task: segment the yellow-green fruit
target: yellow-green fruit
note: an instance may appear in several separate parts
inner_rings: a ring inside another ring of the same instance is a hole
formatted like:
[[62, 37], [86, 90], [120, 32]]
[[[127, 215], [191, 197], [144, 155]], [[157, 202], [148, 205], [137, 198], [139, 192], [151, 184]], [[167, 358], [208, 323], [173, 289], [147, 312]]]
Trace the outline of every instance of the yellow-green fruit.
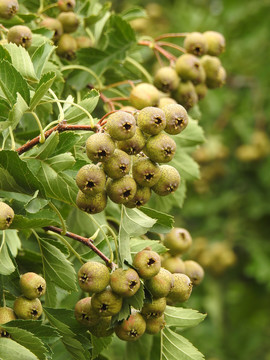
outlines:
[[158, 105], [158, 107], [162, 109], [166, 106], [172, 104], [177, 104], [176, 100], [172, 98], [168, 97], [163, 97], [161, 98], [160, 99]]
[[28, 319], [37, 320], [41, 315], [43, 311], [41, 303], [39, 299], [38, 298], [32, 299], [31, 300], [21, 296], [16, 299], [13, 306], [14, 311], [16, 315], [19, 319]]
[[175, 90], [178, 86], [179, 82], [179, 78], [177, 72], [172, 67], [168, 66], [159, 69], [156, 73], [154, 79], [154, 85], [160, 90], [166, 93]]
[[80, 300], [76, 303], [74, 311], [76, 320], [81, 324], [87, 327], [93, 326], [99, 323], [100, 319], [98, 315], [93, 309], [91, 305], [91, 297], [87, 297]]
[[146, 320], [146, 333], [149, 334], [153, 335], [158, 333], [164, 328], [166, 324], [164, 316], [164, 314], [157, 318], [150, 318]]
[[12, 222], [14, 218], [14, 212], [12, 208], [8, 205], [5, 203], [0, 201], [0, 230], [3, 230], [8, 229]]
[[85, 36], [79, 36], [75, 38], [77, 45], [77, 49], [85, 48], [89, 48], [89, 47], [93, 46], [93, 44], [90, 38]]
[[9, 29], [7, 36], [7, 39], [9, 43], [14, 43], [19, 46], [20, 45], [26, 49], [30, 47], [32, 43], [32, 33], [30, 29], [26, 26], [20, 25], [15, 25]]
[[207, 39], [205, 37], [202, 33], [196, 32], [192, 32], [187, 35], [184, 41], [184, 46], [188, 53], [189, 53], [193, 54], [197, 56], [201, 56], [207, 53], [208, 47]]
[[145, 285], [150, 292], [154, 298], [161, 298], [166, 297], [169, 293], [173, 285], [173, 278], [171, 273], [167, 270], [163, 268], [161, 268], [158, 274], [150, 279], [149, 279], [145, 281]]
[[114, 152], [115, 148], [115, 144], [109, 134], [103, 133], [95, 133], [88, 138], [86, 142], [86, 151], [88, 158], [94, 162], [103, 162], [107, 160]]
[[165, 132], [166, 132], [172, 135], [175, 135], [180, 133], [187, 127], [188, 123], [188, 115], [186, 110], [182, 105], [178, 104], [171, 104], [164, 107], [163, 106], [163, 110], [165, 114], [166, 122]]
[[208, 50], [207, 52], [209, 55], [218, 56], [225, 51], [225, 49], [226, 45], [224, 36], [221, 33], [213, 31], [207, 31], [203, 33], [203, 35], [206, 40], [208, 46]]
[[174, 140], [168, 135], [164, 133], [159, 133], [158, 135], [152, 136], [148, 139], [145, 147], [145, 151], [148, 157], [153, 161], [159, 163], [165, 163], [170, 162], [173, 158], [175, 154], [176, 148], [176, 144]]
[[75, 53], [77, 49], [77, 45], [76, 41], [71, 35], [67, 34], [63, 34], [60, 38], [58, 44], [58, 46], [56, 50], [57, 55], [64, 58], [68, 60], [72, 60], [76, 57]]
[[136, 159], [133, 164], [132, 173], [133, 177], [137, 184], [138, 184], [145, 187], [151, 187], [155, 185], [159, 179], [161, 175], [161, 173], [160, 168], [158, 164], [145, 157], [143, 157]]
[[146, 107], [142, 109], [139, 113], [137, 117], [137, 124], [142, 131], [147, 134], [151, 135], [155, 135], [159, 133], [165, 128], [166, 124], [165, 114], [164, 114], [163, 110], [157, 107], [153, 107], [149, 106], [151, 107]]
[[160, 270], [161, 265], [161, 261], [160, 257], [156, 252], [149, 250], [145, 250], [147, 249], [141, 251], [136, 254], [133, 260], [133, 265], [136, 269], [139, 274], [140, 277], [144, 279], [149, 279], [156, 275]]
[[208, 78], [206, 78], [206, 85], [209, 87], [207, 88], [213, 89], [221, 87], [226, 83], [226, 71], [222, 65], [219, 69], [216, 77]]
[[106, 207], [107, 203], [107, 196], [105, 191], [97, 193], [93, 195], [88, 195], [79, 190], [79, 191], [76, 198], [76, 204], [81, 210], [91, 214], [94, 214], [102, 212]]
[[130, 139], [117, 142], [117, 147], [125, 152], [130, 155], [135, 155], [142, 151], [143, 147], [144, 148], [146, 141], [144, 136], [141, 130], [137, 127], [136, 128], [135, 135]]
[[130, 94], [130, 101], [131, 105], [140, 110], [148, 106], [156, 106], [158, 103], [160, 96], [158, 89], [154, 86], [150, 84], [146, 83], [141, 83], [133, 88]]
[[107, 337], [111, 335], [114, 331], [113, 327], [112, 329], [111, 326], [111, 321], [112, 317], [110, 316], [108, 317], [102, 317], [100, 318], [98, 323], [93, 326], [89, 327], [89, 332], [90, 330], [91, 334], [97, 337]]
[[205, 72], [203, 68], [199, 59], [195, 56], [191, 54], [182, 54], [177, 60], [175, 65], [176, 71], [180, 77], [182, 81], [191, 81], [196, 84], [200, 83], [205, 81]]
[[41, 22], [39, 25], [55, 32], [54, 33], [53, 39], [54, 41], [58, 41], [62, 35], [63, 33], [63, 28], [61, 23], [59, 20], [49, 17], [48, 17], [41, 21]]
[[88, 195], [94, 195], [100, 192], [104, 191], [105, 186], [106, 182], [106, 175], [102, 168], [101, 168], [97, 165], [93, 164], [89, 164], [82, 167], [78, 172], [76, 176], [76, 183], [80, 190], [84, 193]]
[[131, 165], [130, 156], [125, 152], [121, 150], [117, 149], [116, 149], [113, 154], [108, 160], [103, 163], [103, 168], [108, 177], [112, 178], [113, 179], [118, 179], [128, 174], [130, 170]]
[[110, 136], [115, 140], [119, 140], [119, 141], [132, 138], [135, 134], [136, 128], [136, 121], [133, 115], [126, 112], [120, 110], [112, 114], [107, 118], [106, 129]]
[[195, 90], [194, 84], [190, 81], [186, 81], [188, 82], [180, 82], [179, 86], [174, 95], [177, 101], [182, 105], [188, 110], [194, 106], [198, 101], [198, 96]]
[[[13, 309], [12, 309], [8, 307], [0, 307], [0, 324], [4, 324], [16, 319], [15, 313], [14, 313]], [[9, 337], [9, 335], [7, 331], [0, 327], [0, 338], [3, 337]]]
[[29, 299], [34, 299], [41, 296], [45, 294], [46, 290], [46, 283], [45, 279], [41, 276], [33, 272], [29, 272], [24, 274], [20, 277], [20, 282], [19, 282], [21, 290], [24, 296]]
[[136, 193], [137, 187], [135, 180], [129, 175], [125, 175], [125, 176], [119, 179], [109, 179], [107, 182], [107, 193], [110, 199], [114, 202], [118, 204], [124, 204], [128, 202], [134, 197]]
[[139, 207], [144, 205], [150, 200], [151, 194], [151, 189], [148, 187], [142, 187], [138, 185], [137, 184], [137, 189], [135, 195], [129, 202], [125, 204], [126, 207], [131, 208]]
[[110, 281], [110, 273], [107, 267], [103, 263], [93, 262], [89, 261], [82, 265], [78, 272], [78, 279], [80, 288], [85, 292], [94, 293], [103, 291], [108, 285]]
[[220, 67], [222, 66], [221, 63], [220, 59], [214, 56], [206, 55], [204, 55], [200, 60], [203, 67], [205, 71], [206, 75], [206, 80], [210, 79], [214, 79], [217, 78], [219, 71]]
[[115, 293], [114, 293], [110, 287], [107, 287], [106, 289], [101, 292], [97, 293], [94, 294], [91, 301], [93, 309], [102, 317], [106, 317], [116, 315], [121, 310], [122, 304], [122, 297]]
[[176, 191], [180, 184], [180, 180], [181, 180], [180, 176], [177, 170], [173, 167], [169, 165], [162, 165], [160, 168], [161, 172], [161, 176], [157, 183], [153, 186], [152, 190], [157, 194], [160, 196], [166, 196], [171, 194]]
[[202, 267], [195, 261], [192, 260], [188, 260], [184, 262], [185, 264], [185, 274], [189, 277], [192, 282], [193, 285], [199, 285], [202, 281], [204, 277], [204, 271]]
[[10, 19], [17, 13], [19, 9], [19, 5], [17, 0], [1, 0], [0, 3], [0, 18], [6, 19]]
[[202, 83], [195, 85], [195, 91], [198, 97], [198, 100], [202, 100], [206, 95], [208, 90], [208, 88], [205, 83]]
[[[69, 11], [69, 12], [61, 12], [57, 18], [62, 24], [64, 32], [64, 33], [69, 34], [67, 33], [72, 33], [76, 31], [79, 25], [79, 19], [77, 15], [73, 12]], [[75, 41], [76, 43], [76, 40]]]
[[135, 341], [139, 339], [144, 333], [146, 328], [146, 324], [144, 319], [140, 313], [136, 312], [132, 313], [127, 320], [125, 320], [115, 328], [115, 332], [118, 337], [122, 340], [127, 341]]
[[172, 275], [174, 283], [167, 297], [167, 303], [171, 305], [184, 302], [188, 300], [191, 294], [192, 290], [192, 283], [190, 279], [187, 275], [180, 273], [176, 273]]
[[172, 273], [185, 273], [185, 266], [184, 261], [180, 258], [175, 256], [173, 257], [169, 257], [162, 261], [162, 266], [166, 269]]
[[170, 253], [174, 255], [179, 255], [184, 253], [188, 251], [192, 244], [192, 238], [189, 232], [185, 229], [175, 227], [177, 228], [173, 228], [170, 232], [165, 235], [164, 240], [164, 245], [168, 248]]
[[139, 290], [140, 286], [140, 279], [138, 274], [135, 270], [130, 268], [130, 269], [125, 270], [121, 268], [120, 268], [112, 272], [110, 279], [110, 285], [114, 293], [115, 293], [123, 297], [130, 297], [132, 296]]
[[151, 302], [153, 303], [145, 303], [141, 311], [142, 315], [147, 319], [157, 318], [161, 316], [164, 312], [166, 307], [166, 298], [164, 297], [156, 299], [155, 299]]
[[66, 12], [73, 11], [76, 5], [76, 1], [74, 0], [58, 0], [57, 4], [60, 11], [62, 12]]

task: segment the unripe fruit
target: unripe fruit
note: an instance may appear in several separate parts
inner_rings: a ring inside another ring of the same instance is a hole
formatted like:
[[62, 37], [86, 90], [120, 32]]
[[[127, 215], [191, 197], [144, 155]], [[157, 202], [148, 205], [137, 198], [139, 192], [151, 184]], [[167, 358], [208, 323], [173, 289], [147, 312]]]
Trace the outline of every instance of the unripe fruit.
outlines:
[[195, 56], [191, 54], [182, 54], [177, 60], [175, 66], [178, 74], [183, 81], [191, 81], [195, 83], [195, 84], [200, 83], [205, 81], [205, 73], [199, 59]]
[[91, 306], [91, 297], [87, 297], [80, 300], [76, 303], [74, 311], [76, 320], [83, 325], [88, 327], [96, 325], [100, 320], [100, 318], [96, 313]]
[[201, 56], [205, 54], [207, 52], [208, 48], [207, 40], [206, 39], [204, 35], [198, 32], [192, 32], [187, 35], [184, 41], [184, 46], [188, 53], [189, 53], [193, 54], [197, 56]]
[[58, 3], [58, 7], [61, 12], [64, 12], [73, 11], [76, 5], [76, 1], [74, 0], [58, 0], [57, 5]]
[[141, 83], [133, 88], [130, 94], [130, 101], [131, 105], [140, 110], [141, 109], [148, 106], [156, 106], [158, 103], [160, 96], [158, 89], [154, 86], [150, 84], [146, 83]]
[[132, 313], [127, 320], [125, 320], [115, 328], [115, 332], [118, 337], [122, 340], [127, 341], [135, 341], [139, 339], [144, 333], [146, 328], [146, 324], [145, 321], [140, 313], [136, 312]]
[[219, 69], [216, 77], [208, 78], [206, 78], [206, 85], [209, 87], [207, 88], [213, 89], [221, 87], [225, 84], [226, 80], [226, 71], [222, 65]]
[[92, 300], [91, 301], [93, 309], [102, 317], [106, 317], [116, 315], [121, 310], [122, 304], [122, 297], [112, 291], [110, 287], [108, 287], [108, 288], [102, 291], [103, 292], [96, 293], [92, 296]]
[[161, 316], [164, 312], [166, 307], [166, 298], [164, 297], [156, 299], [155, 299], [151, 302], [153, 303], [145, 303], [141, 311], [142, 315], [147, 319], [153, 318], [157, 318]]
[[158, 318], [151, 318], [146, 320], [146, 330], [145, 332], [152, 335], [156, 334], [164, 328], [166, 324], [164, 317], [164, 315], [163, 315]]
[[161, 133], [160, 134], [153, 136], [152, 136], [148, 139], [145, 147], [145, 151], [147, 155], [152, 161], [160, 163], [165, 163], [170, 162], [173, 158], [175, 154], [176, 148], [176, 144], [174, 140], [169, 136], [167, 134]]
[[226, 44], [225, 45], [225, 40], [224, 36], [220, 33], [213, 31], [207, 31], [203, 33], [203, 35], [206, 40], [208, 46], [208, 50], [207, 52], [209, 55], [218, 56], [223, 52], [224, 52]]
[[175, 227], [177, 228], [173, 228], [170, 232], [165, 235], [164, 240], [164, 246], [166, 246], [169, 250], [171, 254], [176, 255], [182, 254], [188, 251], [192, 244], [192, 238], [189, 232], [185, 229]]
[[76, 41], [73, 37], [68, 34], [63, 34], [60, 38], [58, 44], [58, 46], [56, 50], [57, 55], [64, 58], [68, 60], [72, 60], [76, 57], [75, 53], [77, 49], [77, 45]]
[[199, 100], [201, 100], [206, 96], [208, 89], [208, 88], [205, 83], [202, 83], [195, 85], [195, 87], [194, 87]]
[[188, 300], [191, 294], [192, 290], [192, 283], [190, 279], [187, 275], [180, 273], [176, 273], [172, 275], [174, 283], [172, 287], [170, 292], [167, 297], [167, 303], [170, 304], [175, 304], [184, 302]]
[[189, 277], [192, 282], [193, 285], [199, 285], [202, 281], [204, 277], [204, 271], [202, 267], [196, 262], [192, 260], [188, 260], [184, 262], [185, 264], [185, 274]]
[[3, 230], [8, 229], [12, 222], [14, 218], [14, 212], [12, 208], [8, 205], [5, 203], [0, 201], [0, 230]]
[[151, 187], [156, 184], [159, 179], [161, 175], [161, 173], [159, 165], [155, 163], [148, 158], [144, 157], [143, 157], [136, 159], [133, 164], [132, 172], [134, 180], [140, 185], [146, 187]]
[[16, 299], [13, 306], [14, 311], [16, 315], [19, 319], [28, 319], [37, 320], [41, 315], [43, 311], [41, 303], [39, 299], [38, 298], [30, 300], [22, 296]]
[[124, 111], [120, 110], [110, 115], [107, 119], [106, 128], [110, 136], [115, 140], [123, 140], [132, 138], [135, 134], [136, 128], [136, 122], [134, 116]]
[[105, 192], [95, 193], [97, 194], [92, 195], [88, 195], [79, 190], [79, 191], [76, 198], [76, 203], [79, 209], [91, 214], [94, 214], [102, 212], [105, 208], [107, 204], [107, 196]]
[[54, 34], [53, 39], [56, 43], [59, 40], [63, 33], [63, 28], [61, 23], [59, 20], [49, 17], [48, 17], [41, 21], [41, 22], [39, 25], [48, 29], [54, 31]]
[[130, 162], [130, 156], [122, 150], [116, 149], [113, 154], [108, 160], [103, 163], [103, 168], [107, 175], [109, 177], [113, 179], [118, 179], [128, 174], [130, 170], [131, 165]]
[[151, 189], [148, 187], [142, 187], [138, 185], [137, 184], [137, 189], [135, 195], [129, 202], [125, 204], [126, 207], [131, 208], [139, 207], [144, 205], [150, 200], [151, 194]]
[[151, 135], [155, 135], [159, 133], [165, 128], [166, 124], [165, 114], [164, 113], [162, 109], [155, 107], [144, 107], [139, 113], [137, 117], [137, 123], [139, 127], [143, 132], [148, 134]]
[[165, 131], [171, 135], [175, 135], [180, 133], [187, 127], [188, 123], [188, 115], [186, 110], [182, 105], [178, 104], [172, 104], [164, 107], [163, 110], [165, 114], [166, 120], [166, 124]]
[[172, 98], [168, 97], [163, 97], [161, 98], [160, 99], [158, 105], [158, 107], [162, 109], [166, 106], [170, 104], [177, 104], [176, 100]]
[[174, 273], [185, 273], [185, 266], [184, 262], [181, 258], [177, 257], [169, 257], [162, 261], [162, 266], [173, 274]]
[[140, 129], [137, 126], [136, 128], [135, 135], [130, 139], [117, 142], [117, 147], [125, 152], [130, 155], [135, 155], [142, 151], [143, 147], [144, 148], [146, 141], [144, 136]]
[[46, 290], [46, 283], [45, 279], [37, 274], [32, 272], [30, 272], [23, 274], [20, 278], [20, 282], [19, 282], [21, 290], [24, 296], [29, 299], [34, 299], [41, 296], [45, 294]]
[[69, 11], [69, 12], [61, 12], [57, 18], [62, 24], [64, 32], [65, 33], [72, 33], [76, 31], [79, 25], [79, 19], [77, 15], [73, 12]]
[[154, 80], [154, 85], [160, 90], [165, 93], [170, 92], [174, 90], [178, 87], [179, 82], [179, 78], [177, 73], [172, 67], [168, 66], [167, 67], [163, 67], [158, 70], [155, 75]]
[[111, 316], [107, 317], [101, 317], [96, 325], [89, 327], [89, 331], [92, 332], [90, 333], [97, 337], [107, 337], [111, 335], [114, 331], [114, 329], [110, 327], [111, 325]]
[[[12, 309], [8, 307], [0, 307], [0, 324], [4, 324], [10, 322], [8, 321], [16, 320], [16, 317], [14, 312], [13, 309]], [[9, 335], [7, 331], [0, 327], [0, 338], [3, 337], [9, 337]]]
[[21, 25], [17, 25], [10, 28], [7, 35], [7, 39], [9, 43], [14, 43], [19, 46], [20, 45], [27, 49], [28, 48], [31, 46], [32, 42], [32, 33], [30, 29], [26, 26]]
[[1, 0], [0, 3], [0, 18], [6, 19], [10, 19], [17, 13], [19, 9], [19, 5], [17, 0]]
[[133, 265], [136, 269], [139, 274], [140, 277], [144, 279], [149, 279], [156, 275], [160, 270], [161, 265], [161, 261], [160, 257], [156, 252], [149, 250], [142, 250], [136, 254], [133, 260]]
[[160, 196], [165, 196], [170, 194], [176, 191], [176, 190], [180, 184], [180, 176], [177, 170], [173, 167], [169, 165], [163, 165], [160, 167], [161, 171], [161, 176], [158, 182], [153, 186], [152, 190], [157, 194]]
[[148, 289], [154, 298], [161, 298], [166, 297], [169, 293], [173, 285], [173, 278], [171, 273], [167, 270], [163, 268], [161, 268], [158, 274], [150, 279], [146, 280], [145, 283], [146, 288]]
[[188, 82], [180, 82], [179, 86], [174, 95], [177, 101], [182, 105], [188, 110], [194, 106], [198, 101], [198, 96], [195, 90], [195, 88], [192, 82], [190, 81], [186, 81]]
[[140, 286], [140, 279], [138, 274], [135, 270], [130, 268], [130, 269], [125, 270], [121, 268], [119, 268], [112, 273], [110, 279], [110, 285], [114, 293], [115, 293], [123, 297], [130, 297], [132, 296], [139, 290]]
[[125, 175], [125, 176], [119, 179], [109, 179], [107, 183], [107, 191], [108, 195], [113, 202], [120, 204], [124, 204], [131, 200], [135, 195], [137, 188], [135, 180], [130, 176], [129, 175]]
[[206, 75], [206, 79], [212, 79], [217, 77], [220, 67], [222, 66], [221, 63], [220, 59], [216, 57], [208, 55], [204, 55], [200, 60], [203, 67], [205, 71]]
[[82, 265], [78, 272], [78, 279], [80, 288], [85, 292], [95, 293], [103, 291], [108, 285], [110, 281], [110, 274], [108, 268], [104, 264], [96, 262], [91, 262], [90, 261]]
[[75, 38], [77, 44], [77, 48], [78, 50], [82, 48], [88, 48], [92, 46], [93, 46], [93, 44], [90, 38], [85, 36], [80, 36]]
[[104, 171], [98, 165], [90, 164], [82, 167], [78, 172], [76, 177], [76, 181], [77, 185], [82, 192], [88, 195], [94, 195], [100, 192], [104, 191], [105, 186], [106, 182], [106, 175]]
[[115, 149], [115, 145], [114, 142], [108, 134], [104, 133], [95, 133], [88, 138], [86, 142], [86, 151], [88, 158], [94, 162], [102, 162], [107, 160], [113, 153]]

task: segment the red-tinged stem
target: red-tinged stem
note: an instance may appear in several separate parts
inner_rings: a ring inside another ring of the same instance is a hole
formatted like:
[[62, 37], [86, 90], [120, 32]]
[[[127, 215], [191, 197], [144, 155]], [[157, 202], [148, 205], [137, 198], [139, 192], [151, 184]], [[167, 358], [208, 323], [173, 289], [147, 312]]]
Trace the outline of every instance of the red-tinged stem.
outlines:
[[176, 44], [175, 44], [168, 42], [159, 41], [158, 44], [158, 45], [163, 46], [165, 46], [173, 48], [181, 52], [186, 53], [186, 50], [182, 47]]
[[99, 125], [101, 126], [105, 125], [106, 122], [103, 121], [110, 115], [118, 111], [119, 110], [114, 110], [112, 111], [111, 111], [105, 114], [98, 122]]
[[112, 84], [106, 85], [103, 87], [103, 90], [108, 90], [106, 89], [117, 87], [125, 84], [129, 84], [133, 89], [135, 87], [134, 82], [130, 80], [125, 80], [123, 81], [117, 82]]
[[112, 100], [107, 97], [102, 93], [100, 93], [100, 96], [101, 100], [105, 103], [103, 104], [108, 104], [110, 111], [114, 111], [115, 109], [115, 107], [112, 101]]
[[109, 258], [104, 254], [93, 244], [93, 240], [90, 238], [86, 238], [76, 234], [69, 232], [64, 233], [66, 234], [62, 234], [62, 229], [54, 226], [49, 226], [42, 228], [46, 231], [51, 231], [61, 235], [63, 235], [70, 238], [80, 242], [87, 246], [92, 250], [105, 262], [107, 266], [111, 268], [115, 266], [115, 264], [111, 262]]
[[174, 38], [185, 37], [189, 34], [187, 33], [166, 33], [168, 34], [163, 34], [155, 38], [154, 40], [157, 41], [168, 38]]
[[112, 97], [114, 98], [109, 98], [111, 102], [112, 100], [113, 102], [116, 101], [129, 101], [129, 98], [127, 97]]
[[154, 52], [158, 62], [161, 68], [162, 66], [163, 68], [164, 64], [159, 53], [155, 48], [154, 51]]
[[176, 59], [176, 57], [164, 49], [156, 43], [147, 40], [143, 40], [138, 42], [138, 45], [147, 46], [152, 49], [157, 51], [169, 60], [171, 61], [175, 61]]

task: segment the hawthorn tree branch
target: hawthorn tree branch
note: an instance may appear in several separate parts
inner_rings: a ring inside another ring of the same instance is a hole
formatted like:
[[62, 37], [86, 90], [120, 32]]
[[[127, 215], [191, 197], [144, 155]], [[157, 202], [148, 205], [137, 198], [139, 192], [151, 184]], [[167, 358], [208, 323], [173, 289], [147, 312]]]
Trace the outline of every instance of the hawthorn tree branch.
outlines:
[[171, 61], [175, 61], [176, 59], [176, 57], [172, 54], [166, 50], [162, 48], [159, 44], [152, 41], [147, 40], [143, 40], [138, 42], [138, 45], [147, 46], [151, 49], [158, 51], [161, 54], [166, 58]]
[[189, 34], [187, 33], [166, 33], [168, 34], [163, 34], [155, 38], [155, 41], [157, 41], [168, 38], [177, 38], [181, 37], [179, 38], [185, 37]]

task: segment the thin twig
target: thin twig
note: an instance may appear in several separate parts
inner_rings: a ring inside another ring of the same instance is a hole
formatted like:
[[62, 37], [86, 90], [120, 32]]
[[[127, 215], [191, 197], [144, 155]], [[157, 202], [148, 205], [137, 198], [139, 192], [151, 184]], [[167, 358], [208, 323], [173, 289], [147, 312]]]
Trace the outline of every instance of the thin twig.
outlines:
[[176, 44], [175, 44], [168, 42], [161, 41], [157, 43], [159, 44], [157, 45], [164, 46], [165, 46], [173, 48], [181, 52], [186, 53], [186, 52], [185, 48], [182, 47]]
[[168, 34], [163, 34], [155, 38], [154, 40], [157, 41], [167, 38], [174, 38], [185, 37], [189, 34], [187, 33], [166, 33]]

